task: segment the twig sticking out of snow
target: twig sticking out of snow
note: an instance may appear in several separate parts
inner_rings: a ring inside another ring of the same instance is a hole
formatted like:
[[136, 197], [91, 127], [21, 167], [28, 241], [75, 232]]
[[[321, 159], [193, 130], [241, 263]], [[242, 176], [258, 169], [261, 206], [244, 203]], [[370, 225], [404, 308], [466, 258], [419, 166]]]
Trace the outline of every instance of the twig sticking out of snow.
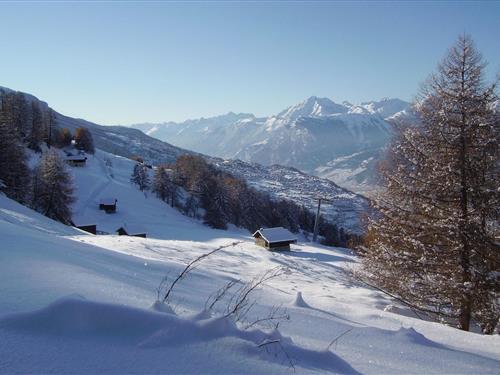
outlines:
[[288, 269], [284, 267], [280, 266], [269, 270], [245, 284], [233, 295], [227, 306], [227, 311], [224, 317], [228, 317], [232, 315], [236, 317], [236, 321], [241, 320], [248, 312], [253, 305], [249, 300], [249, 295], [270, 280], [281, 276], [288, 273]]
[[335, 345], [335, 351], [337, 347], [337, 343], [339, 339], [353, 330], [353, 328], [350, 328], [335, 338], [331, 341], [327, 348], [327, 351], [330, 350], [331, 347], [334, 343]]
[[224, 297], [229, 291], [232, 288], [237, 284], [240, 283], [240, 280], [232, 280], [227, 283], [221, 288], [214, 293], [210, 295], [207, 299], [205, 303], [205, 310], [213, 310], [216, 304], [221, 301]]
[[[166, 290], [162, 300], [163, 303], [169, 303], [169, 298], [176, 284], [185, 277], [188, 273], [194, 269], [199, 262], [208, 257], [221, 250], [229, 247], [233, 247], [243, 242], [238, 240], [238, 242], [234, 242], [230, 244], [224, 245], [217, 248], [196, 258], [186, 265], [182, 272], [176, 277], [168, 287], [162, 288]], [[166, 280], [165, 283], [162, 279], [162, 284], [166, 285]], [[160, 287], [162, 286], [160, 283]]]
[[[288, 363], [290, 368], [292, 368], [295, 373], [295, 366], [292, 359], [287, 352], [281, 343], [281, 340], [277, 339], [271, 340], [273, 339], [267, 339], [258, 345], [258, 348], [265, 348], [267, 353], [270, 353], [269, 348], [272, 347], [277, 347], [279, 351], [279, 352], [283, 353]], [[273, 353], [275, 357], [277, 357], [279, 353], [275, 352], [276, 353]]]
[[285, 308], [283, 308], [281, 304], [277, 306], [273, 306], [267, 316], [263, 318], [260, 318], [250, 323], [246, 326], [246, 330], [256, 325], [261, 324], [267, 324], [271, 326], [270, 328], [277, 330], [279, 325], [282, 321], [290, 321], [290, 316]]

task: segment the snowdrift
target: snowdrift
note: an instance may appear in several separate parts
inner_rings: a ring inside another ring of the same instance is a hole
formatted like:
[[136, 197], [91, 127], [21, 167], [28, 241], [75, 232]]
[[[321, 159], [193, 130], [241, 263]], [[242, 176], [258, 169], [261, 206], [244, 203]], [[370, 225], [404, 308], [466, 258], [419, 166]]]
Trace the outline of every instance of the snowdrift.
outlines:
[[[244, 355], [256, 357], [292, 367], [299, 363], [301, 367], [321, 369], [340, 374], [357, 374], [358, 372], [338, 356], [328, 350], [318, 351], [303, 348], [295, 344], [289, 337], [285, 337], [277, 330], [268, 333], [258, 329], [243, 330], [229, 317], [212, 317], [206, 312], [186, 319], [173, 314], [161, 313], [118, 305], [89, 301], [80, 296], [69, 296], [58, 300], [44, 308], [32, 312], [12, 314], [0, 319], [0, 331], [12, 331], [32, 335], [93, 342], [100, 341], [133, 347], [138, 350], [167, 347], [186, 347], [201, 342], [209, 342], [229, 338], [232, 346], [244, 348]], [[228, 344], [218, 343], [223, 346]]]

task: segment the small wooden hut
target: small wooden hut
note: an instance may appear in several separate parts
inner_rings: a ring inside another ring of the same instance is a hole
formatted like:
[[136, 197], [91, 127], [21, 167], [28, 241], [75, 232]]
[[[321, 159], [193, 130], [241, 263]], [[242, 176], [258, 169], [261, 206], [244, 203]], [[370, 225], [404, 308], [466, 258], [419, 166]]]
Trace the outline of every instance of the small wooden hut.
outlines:
[[282, 227], [276, 227], [274, 228], [261, 228], [254, 233], [253, 236], [256, 244], [265, 248], [269, 250], [276, 251], [290, 250], [290, 243], [297, 243], [297, 238], [291, 232], [286, 229]]
[[72, 166], [77, 167], [82, 167], [86, 165], [86, 163], [87, 157], [84, 155], [68, 155], [65, 160], [66, 160], [66, 163]]
[[146, 238], [146, 231], [141, 227], [137, 225], [125, 225], [124, 223], [124, 225], [116, 230], [117, 234], [120, 235], [132, 236]]
[[100, 210], [104, 210], [107, 213], [115, 213], [116, 211], [116, 207], [117, 199], [113, 198], [104, 198], [100, 200], [99, 207]]

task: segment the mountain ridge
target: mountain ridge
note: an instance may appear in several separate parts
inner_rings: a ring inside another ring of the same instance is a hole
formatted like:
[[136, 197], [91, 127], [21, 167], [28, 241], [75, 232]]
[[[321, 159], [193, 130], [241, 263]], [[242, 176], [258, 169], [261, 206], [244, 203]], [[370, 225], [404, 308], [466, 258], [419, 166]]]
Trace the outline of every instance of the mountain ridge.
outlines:
[[[122, 126], [103, 126], [81, 119], [77, 119], [54, 112], [56, 124], [61, 128], [67, 128], [73, 132], [80, 127], [87, 127], [93, 136], [95, 147], [109, 153], [129, 158], [136, 156], [140, 156], [148, 163], [155, 165], [173, 163], [179, 156], [187, 154], [202, 156], [210, 163], [215, 165], [226, 171], [244, 178], [248, 184], [266, 192], [276, 198], [286, 198], [298, 202], [314, 212], [317, 202], [317, 195], [325, 196], [335, 202], [323, 210], [323, 214], [332, 221], [340, 224], [353, 233], [362, 233], [362, 226], [359, 215], [369, 209], [369, 203], [366, 198], [355, 194], [337, 185], [331, 181], [308, 175], [285, 166], [278, 166], [268, 167], [236, 160], [228, 160], [224, 158], [212, 157], [178, 147], [149, 136], [140, 130]], [[301, 186], [308, 186], [302, 190]]]
[[[178, 146], [216, 157], [238, 159], [248, 162], [254, 162], [269, 166], [275, 164], [298, 168], [306, 173], [328, 178], [337, 184], [350, 190], [365, 194], [377, 190], [377, 181], [375, 167], [392, 135], [391, 119], [404, 115], [411, 105], [400, 99], [390, 98], [353, 104], [345, 101], [341, 104], [336, 103], [329, 99], [312, 96], [299, 103], [288, 107], [274, 116], [264, 117], [256, 117], [252, 114], [226, 115], [187, 121], [180, 123], [173, 122], [136, 126], [149, 135]], [[358, 155], [365, 155], [366, 159], [360, 160]]]

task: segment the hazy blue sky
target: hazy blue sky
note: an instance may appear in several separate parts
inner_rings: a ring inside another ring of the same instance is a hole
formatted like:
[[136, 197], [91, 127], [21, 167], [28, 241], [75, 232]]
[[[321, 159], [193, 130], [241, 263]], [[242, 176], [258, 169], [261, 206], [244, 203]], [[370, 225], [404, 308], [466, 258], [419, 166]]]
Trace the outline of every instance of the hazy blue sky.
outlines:
[[488, 73], [491, 78], [500, 70], [500, 2], [424, 2], [166, 2], [0, 3], [0, 85], [31, 93], [46, 101], [59, 112], [101, 123], [114, 124], [176, 120], [221, 114], [230, 111], [271, 115], [312, 95], [329, 97], [336, 101], [358, 102], [386, 97], [397, 97], [410, 101], [418, 88], [460, 33], [466, 32], [472, 35], [489, 64]]

